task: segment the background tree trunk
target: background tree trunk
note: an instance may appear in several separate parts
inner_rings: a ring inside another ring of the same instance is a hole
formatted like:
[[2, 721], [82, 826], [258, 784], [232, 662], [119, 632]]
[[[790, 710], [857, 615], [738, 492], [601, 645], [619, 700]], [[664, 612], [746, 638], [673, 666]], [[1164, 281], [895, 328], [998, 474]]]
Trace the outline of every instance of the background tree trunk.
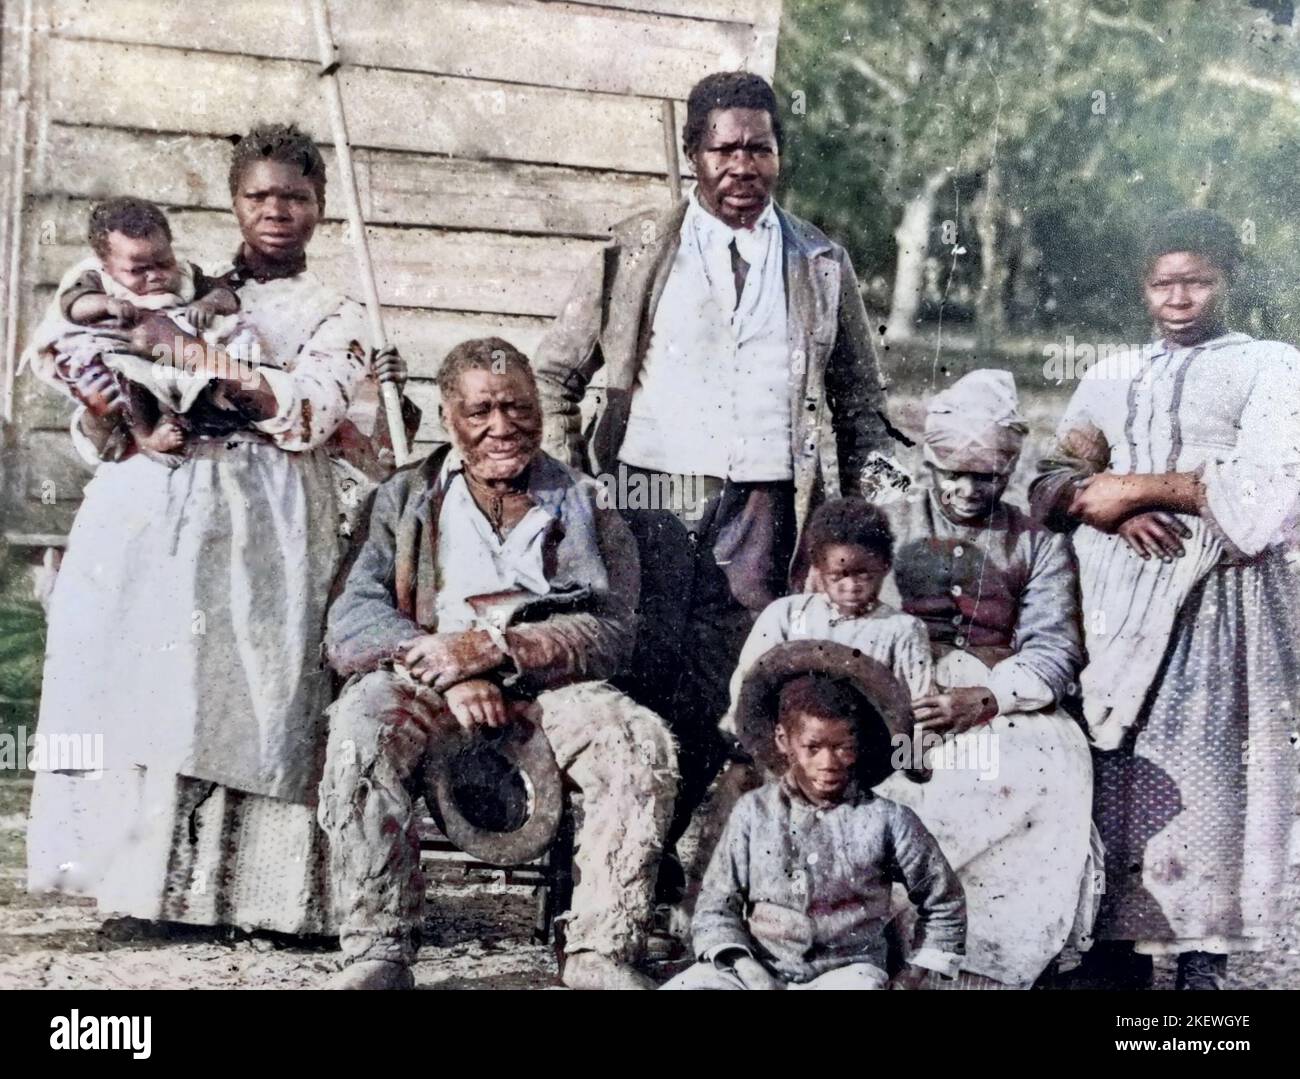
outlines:
[[926, 177], [922, 187], [907, 203], [894, 234], [897, 245], [897, 256], [889, 317], [886, 326], [886, 338], [895, 341], [906, 341], [914, 336], [924, 281], [924, 267], [928, 247], [930, 226], [937, 192], [948, 177], [947, 171], [937, 171]]
[[981, 354], [994, 349], [1005, 330], [1004, 292], [1007, 273], [1007, 263], [1000, 248], [999, 225], [1002, 212], [999, 170], [995, 161], [986, 174], [983, 190], [975, 205], [976, 227], [980, 242], [981, 272], [981, 285], [976, 302], [976, 345]]

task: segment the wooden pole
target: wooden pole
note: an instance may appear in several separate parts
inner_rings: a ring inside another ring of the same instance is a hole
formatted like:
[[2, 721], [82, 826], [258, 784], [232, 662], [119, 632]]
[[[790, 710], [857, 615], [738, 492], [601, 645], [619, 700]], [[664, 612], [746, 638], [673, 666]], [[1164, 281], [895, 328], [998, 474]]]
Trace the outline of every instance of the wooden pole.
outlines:
[[[356, 182], [338, 73], [340, 61], [330, 26], [326, 0], [309, 0], [316, 34], [321, 66], [319, 73], [329, 111], [333, 140], [355, 254], [364, 294], [371, 335], [375, 349], [383, 349], [388, 343], [383, 323], [381, 307]], [[393, 450], [398, 466], [405, 464], [410, 457], [401, 405], [401, 397], [396, 386], [384, 381], [380, 387]]]
[[680, 163], [677, 142], [675, 112], [675, 102], [669, 98], [662, 100], [661, 115], [664, 137], [668, 182], [673, 205], [680, 202], [682, 195]]
[[0, 313], [0, 322], [3, 326], [3, 371], [0, 375], [0, 415], [6, 423], [14, 419], [15, 383], [18, 371], [18, 339], [20, 303], [20, 277], [24, 244], [24, 235], [29, 101], [31, 96], [31, 65], [33, 18], [33, 0], [23, 0], [21, 13], [17, 102], [13, 117], [11, 173], [8, 186], [9, 218], [5, 239], [8, 249], [1, 255], [7, 263], [0, 277], [5, 283], [3, 309]]

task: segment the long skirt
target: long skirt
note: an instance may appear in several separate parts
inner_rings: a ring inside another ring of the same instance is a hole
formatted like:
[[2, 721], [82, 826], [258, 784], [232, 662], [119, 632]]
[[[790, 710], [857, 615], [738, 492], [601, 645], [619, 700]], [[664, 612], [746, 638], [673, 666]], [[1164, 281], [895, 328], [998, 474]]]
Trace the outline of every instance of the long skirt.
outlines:
[[158, 921], [267, 930], [299, 935], [331, 933], [326, 846], [312, 807], [236, 791], [220, 785], [154, 769], [107, 770], [102, 775], [37, 772], [29, 833], [29, 891], [92, 896], [100, 913]]
[[1107, 890], [1097, 933], [1101, 939], [1132, 940], [1149, 952], [1255, 950], [1270, 945], [1286, 914], [1286, 862], [1289, 833], [1295, 819], [1300, 673], [1300, 586], [1276, 547], [1247, 565], [1224, 565], [1210, 572], [1182, 606], [1162, 668], [1133, 734], [1119, 750], [1097, 754], [1097, 818], [1107, 850]]
[[[964, 970], [1012, 987], [1029, 988], [1073, 935], [1086, 939], [1101, 881], [1091, 822], [1092, 772], [1087, 741], [1077, 722], [1059, 710], [1005, 715], [948, 740], [925, 757], [934, 769], [931, 781], [919, 784], [898, 773], [876, 788], [879, 794], [912, 808], [935, 837], [962, 882], [967, 898], [968, 934]], [[937, 681], [948, 686], [984, 685], [989, 669], [970, 653], [951, 652], [936, 663]]]
[[[238, 436], [193, 446], [186, 461], [174, 471], [140, 456], [100, 466], [87, 488], [52, 595], [38, 735], [69, 740], [88, 748], [74, 768], [53, 758], [37, 773], [28, 838], [29, 888], [95, 895], [105, 912], [297, 931], [320, 925], [319, 903], [308, 894], [319, 861], [313, 813], [331, 685], [319, 652], [325, 604], [339, 553], [331, 472], [323, 453], [293, 454]], [[286, 874], [284, 900], [245, 903], [248, 882]]]

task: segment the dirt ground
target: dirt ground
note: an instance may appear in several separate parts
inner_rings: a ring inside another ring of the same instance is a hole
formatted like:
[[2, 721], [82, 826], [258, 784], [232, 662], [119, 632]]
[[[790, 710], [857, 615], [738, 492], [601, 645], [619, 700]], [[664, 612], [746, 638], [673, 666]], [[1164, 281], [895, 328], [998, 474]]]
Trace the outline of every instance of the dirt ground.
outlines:
[[[88, 899], [28, 896], [23, 888], [24, 837], [30, 781], [11, 780], [0, 783], [0, 988], [318, 988], [338, 966], [339, 954], [330, 941], [306, 942], [189, 927], [143, 927], [104, 922]], [[470, 884], [454, 869], [436, 885], [416, 974], [420, 988], [549, 988], [555, 984], [555, 962], [550, 947], [531, 943], [535, 901], [531, 889], [505, 886], [482, 873]]]
[[[337, 970], [339, 955], [330, 942], [306, 942], [184, 927], [128, 927], [103, 921], [88, 900], [28, 896], [23, 887], [24, 837], [30, 781], [0, 781], [0, 989], [257, 988], [318, 988]], [[505, 886], [484, 873], [470, 882], [451, 869], [431, 889], [424, 945], [414, 972], [420, 989], [544, 989], [557, 987], [555, 962], [550, 947], [531, 942], [535, 903], [531, 889]], [[1267, 953], [1232, 960], [1229, 980], [1232, 988], [1300, 989], [1300, 901], [1300, 866], [1293, 864], [1291, 886], [1295, 914], [1278, 946]], [[1172, 985], [1172, 968], [1166, 963], [1158, 967], [1160, 988]], [[678, 968], [660, 964], [654, 972], [665, 979]]]

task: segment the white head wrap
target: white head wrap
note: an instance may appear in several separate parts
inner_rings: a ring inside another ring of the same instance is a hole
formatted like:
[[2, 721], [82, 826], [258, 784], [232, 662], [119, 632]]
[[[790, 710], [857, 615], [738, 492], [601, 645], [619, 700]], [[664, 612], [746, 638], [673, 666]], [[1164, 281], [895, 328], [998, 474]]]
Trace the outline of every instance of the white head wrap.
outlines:
[[1007, 474], [1015, 467], [1028, 428], [1018, 411], [1018, 399], [1013, 376], [1005, 370], [981, 369], [967, 374], [930, 400], [925, 418], [923, 455], [927, 462], [949, 471]]

